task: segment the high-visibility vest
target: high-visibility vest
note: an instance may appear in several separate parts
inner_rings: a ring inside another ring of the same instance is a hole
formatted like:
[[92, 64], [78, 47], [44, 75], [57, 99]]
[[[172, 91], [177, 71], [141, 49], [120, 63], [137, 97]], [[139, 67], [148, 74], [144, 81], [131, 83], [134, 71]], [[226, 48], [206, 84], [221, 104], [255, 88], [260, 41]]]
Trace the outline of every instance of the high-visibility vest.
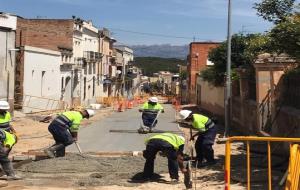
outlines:
[[158, 139], [163, 140], [167, 142], [173, 146], [175, 150], [178, 150], [180, 146], [185, 144], [185, 143], [178, 135], [170, 133], [161, 133], [163, 134], [158, 134], [151, 137], [147, 139], [146, 140], [146, 144], [152, 139]]
[[70, 122], [70, 124], [69, 128], [71, 132], [76, 132], [79, 130], [79, 126], [81, 122], [81, 121], [83, 118], [82, 114], [78, 111], [68, 111], [61, 114], [61, 115], [66, 117]]
[[153, 105], [148, 103], [147, 101], [146, 103], [144, 103], [142, 107], [141, 108], [141, 109], [148, 110], [163, 110], [164, 108], [160, 105], [162, 104], [157, 103]]
[[4, 146], [9, 146], [9, 148], [13, 148], [12, 147], [16, 142], [16, 137], [15, 135], [3, 130], [5, 134], [5, 140], [3, 142]]
[[203, 115], [199, 114], [193, 114], [193, 119], [192, 126], [197, 130], [201, 132], [205, 132], [207, 129], [206, 125], [207, 126], [210, 123], [212, 122], [209, 118]]
[[0, 128], [8, 128], [11, 120], [11, 116], [9, 112], [7, 110], [4, 115], [0, 114]]

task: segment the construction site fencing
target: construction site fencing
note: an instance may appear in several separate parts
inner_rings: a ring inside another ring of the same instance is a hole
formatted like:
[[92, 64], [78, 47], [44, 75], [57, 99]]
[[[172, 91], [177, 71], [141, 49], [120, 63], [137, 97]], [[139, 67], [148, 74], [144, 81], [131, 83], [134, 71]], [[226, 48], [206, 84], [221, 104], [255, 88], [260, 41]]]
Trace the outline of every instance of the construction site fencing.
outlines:
[[300, 138], [290, 138], [268, 137], [242, 136], [233, 136], [235, 137], [230, 137], [226, 140], [225, 157], [225, 190], [230, 190], [231, 168], [231, 143], [237, 141], [246, 143], [246, 153], [247, 183], [247, 190], [251, 190], [251, 172], [250, 149], [250, 142], [267, 142], [267, 156], [268, 168], [267, 172], [268, 178], [268, 190], [272, 190], [272, 167], [271, 158], [272, 154], [271, 149], [271, 142], [285, 142], [290, 143], [290, 157], [289, 166], [287, 174], [287, 178], [285, 190], [298, 190], [300, 171], [299, 169], [300, 165], [300, 152], [299, 145], [296, 144], [292, 145], [292, 143], [300, 143]]
[[56, 112], [68, 109], [70, 106], [65, 102], [61, 100], [54, 99], [46, 97], [42, 97], [30, 95], [24, 95], [23, 98], [21, 105], [16, 105], [15, 103], [15, 106], [20, 107], [22, 107], [22, 111], [25, 113], [30, 113], [49, 112]]
[[113, 109], [113, 111], [122, 112], [128, 110], [126, 109], [131, 109], [145, 102], [146, 102], [149, 97], [150, 96], [134, 96], [134, 97], [130, 99], [120, 96], [116, 97], [102, 97], [97, 99], [97, 102], [101, 104], [105, 107], [112, 107]]

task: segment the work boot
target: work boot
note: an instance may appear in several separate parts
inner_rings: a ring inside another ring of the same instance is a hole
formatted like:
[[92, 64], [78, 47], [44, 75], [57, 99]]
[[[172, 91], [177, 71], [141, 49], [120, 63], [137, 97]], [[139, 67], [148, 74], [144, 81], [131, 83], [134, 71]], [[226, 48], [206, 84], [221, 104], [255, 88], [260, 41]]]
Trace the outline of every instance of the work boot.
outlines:
[[16, 175], [13, 169], [11, 162], [6, 162], [8, 163], [4, 163], [3, 162], [2, 167], [5, 173], [5, 175], [1, 176], [0, 179], [9, 180], [18, 180], [22, 179], [21, 177]]
[[4, 175], [0, 177], [0, 179], [9, 181], [16, 180], [20, 180], [23, 178], [15, 174], [12, 175]]
[[209, 166], [212, 166], [218, 163], [216, 162], [218, 161], [214, 160], [212, 161], [208, 161], [200, 163], [197, 164], [197, 168], [201, 168]]
[[173, 185], [178, 184], [179, 184], [179, 179], [174, 178], [176, 179], [171, 179], [170, 184], [175, 184]]
[[44, 150], [44, 152], [47, 156], [51, 158], [55, 158], [55, 156], [54, 151], [49, 148], [48, 148]]
[[51, 158], [53, 158], [57, 156], [56, 153], [58, 151], [65, 148], [65, 145], [61, 144], [57, 144], [53, 145], [53, 146], [49, 148], [44, 150], [45, 153]]

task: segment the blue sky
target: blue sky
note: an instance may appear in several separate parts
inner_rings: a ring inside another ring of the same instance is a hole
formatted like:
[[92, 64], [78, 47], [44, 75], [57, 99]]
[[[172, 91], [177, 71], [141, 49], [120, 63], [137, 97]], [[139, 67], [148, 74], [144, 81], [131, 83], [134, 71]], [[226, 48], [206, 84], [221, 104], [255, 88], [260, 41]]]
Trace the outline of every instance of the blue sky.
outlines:
[[[191, 42], [195, 36], [197, 41], [221, 41], [226, 39], [227, 31], [227, 0], [0, 0], [0, 11], [12, 13], [27, 18], [37, 18], [37, 16], [44, 18], [70, 18], [75, 15], [86, 20], [92, 20], [95, 26], [111, 28], [114, 37], [121, 43], [130, 45], [145, 44], [171, 44], [176, 45], [187, 44]], [[271, 24], [259, 18], [253, 8], [253, 4], [260, 0], [232, 0], [233, 16], [233, 32], [264, 32], [270, 28]], [[189, 39], [181, 38], [170, 38], [146, 35], [141, 35], [134, 33], [125, 32], [118, 29], [138, 32], [159, 34], [182, 37], [186, 37]]]

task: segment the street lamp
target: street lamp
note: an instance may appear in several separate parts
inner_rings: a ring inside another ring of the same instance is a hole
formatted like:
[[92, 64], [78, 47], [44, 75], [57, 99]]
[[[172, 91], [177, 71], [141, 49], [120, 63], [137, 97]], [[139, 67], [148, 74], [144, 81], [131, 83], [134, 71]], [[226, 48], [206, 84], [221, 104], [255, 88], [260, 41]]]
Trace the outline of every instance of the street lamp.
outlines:
[[231, 100], [231, 0], [228, 0], [228, 12], [227, 35], [227, 63], [226, 82], [226, 91], [224, 105], [225, 103], [225, 131], [224, 135], [226, 138], [229, 134], [230, 122], [230, 118], [231, 106], [230, 108]]

